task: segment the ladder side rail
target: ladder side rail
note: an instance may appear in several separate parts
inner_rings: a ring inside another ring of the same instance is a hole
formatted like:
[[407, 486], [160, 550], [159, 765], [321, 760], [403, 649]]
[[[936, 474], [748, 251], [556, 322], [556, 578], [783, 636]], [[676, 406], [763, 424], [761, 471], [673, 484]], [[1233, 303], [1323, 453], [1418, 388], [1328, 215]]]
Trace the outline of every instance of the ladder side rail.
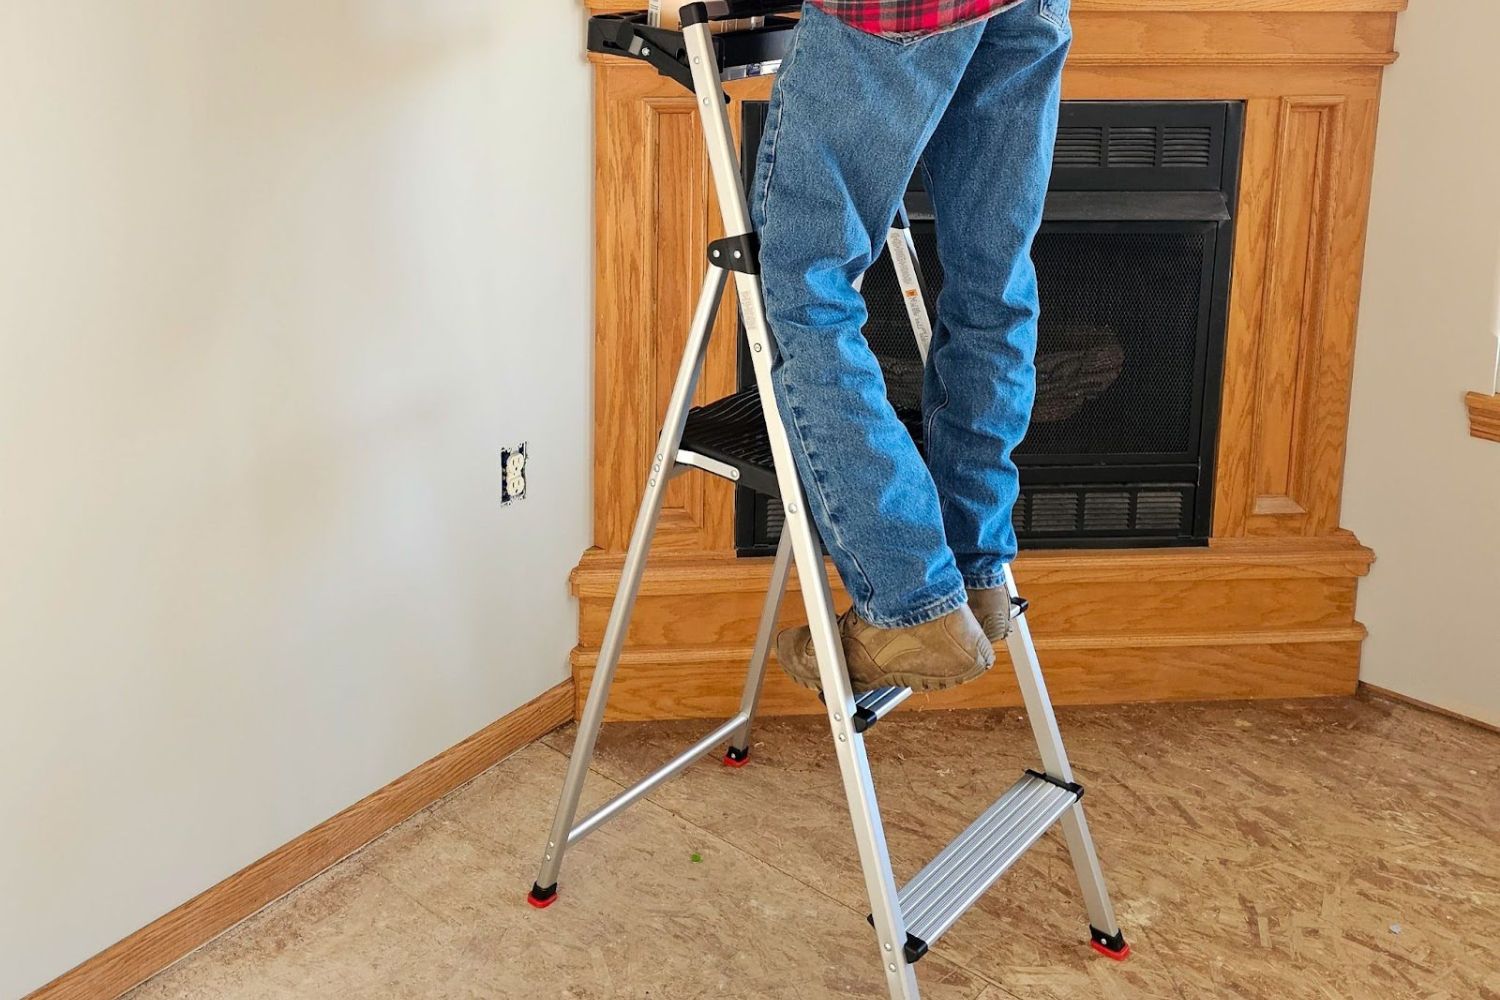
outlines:
[[[786, 517], [785, 531], [791, 532], [794, 556], [824, 687], [828, 712], [881, 951], [881, 961], [892, 1000], [920, 1000], [915, 971], [902, 955], [906, 934], [862, 736], [851, 725], [856, 704], [844, 664], [821, 547], [805, 509], [805, 501], [771, 383], [771, 339], [768, 331], [759, 276], [746, 270], [735, 272], [737, 292], [762, 404]], [[710, 164], [727, 238], [751, 234], [752, 228], [708, 26], [699, 4], [684, 8], [684, 33]]]
[[745, 721], [732, 733], [725, 763], [742, 764], [748, 756], [751, 727], [763, 685], [780, 609], [789, 579], [793, 555], [790, 535], [784, 532], [778, 543], [770, 580], [743, 691], [739, 712]]
[[[1065, 783], [1075, 781], [1031, 636], [1027, 615], [1023, 613], [1013, 619], [1007, 646], [1044, 770], [1048, 775]], [[1110, 936], [1119, 935], [1119, 929], [1080, 800], [1062, 815], [1060, 822], [1085, 902], [1091, 927]], [[1013, 571], [1008, 564], [1005, 569], [1006, 584], [1011, 594], [1017, 593]]]
[[657, 445], [654, 460], [622, 570], [620, 584], [605, 631], [596, 668], [580, 722], [560, 800], [532, 898], [543, 904], [555, 896], [557, 881], [606, 706], [609, 691], [618, 663], [673, 466], [668, 457], [676, 455], [728, 276], [726, 270], [710, 265], [696, 306], [687, 341]]
[[[1012, 626], [1006, 642], [1028, 719], [1033, 732], [1044, 771], [1052, 777], [1069, 784], [1074, 779], [1029, 629], [1027, 616], [1023, 614], [1012, 618]], [[1011, 595], [1017, 593], [1013, 571], [1008, 564], [1004, 570], [1006, 584]]]

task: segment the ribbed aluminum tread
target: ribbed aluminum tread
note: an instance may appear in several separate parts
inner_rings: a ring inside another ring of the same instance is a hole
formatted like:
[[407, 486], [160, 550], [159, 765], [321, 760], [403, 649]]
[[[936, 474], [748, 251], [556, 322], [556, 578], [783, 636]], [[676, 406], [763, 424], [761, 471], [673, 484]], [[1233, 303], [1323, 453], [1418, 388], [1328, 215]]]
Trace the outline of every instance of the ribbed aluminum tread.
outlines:
[[1002, 796], [899, 891], [899, 903], [908, 935], [929, 946], [945, 933], [1079, 798], [1081, 793], [1028, 773]]
[[[771, 497], [779, 497], [770, 445], [758, 391], [751, 388], [690, 411], [680, 447], [735, 467], [740, 473], [739, 485]], [[920, 446], [920, 415], [913, 411], [898, 410], [898, 415]]]
[[863, 732], [887, 715], [903, 702], [912, 694], [912, 689], [905, 687], [884, 687], [860, 693], [855, 696], [856, 711], [854, 717], [856, 731]]

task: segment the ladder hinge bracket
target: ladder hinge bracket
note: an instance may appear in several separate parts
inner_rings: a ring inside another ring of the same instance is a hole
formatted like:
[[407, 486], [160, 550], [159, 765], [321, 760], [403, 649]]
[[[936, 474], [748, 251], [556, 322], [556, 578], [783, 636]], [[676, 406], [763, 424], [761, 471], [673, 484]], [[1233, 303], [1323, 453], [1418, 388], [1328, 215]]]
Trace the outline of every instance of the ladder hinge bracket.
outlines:
[[759, 237], [753, 232], [741, 235], [726, 237], [710, 242], [708, 249], [708, 257], [712, 265], [728, 270], [751, 274], [759, 274]]
[[647, 62], [662, 76], [672, 79], [691, 92], [696, 92], [692, 73], [678, 33], [649, 28], [634, 21], [623, 18], [612, 24], [598, 51], [606, 51]]
[[1026, 774], [1073, 793], [1080, 800], [1084, 794], [1084, 787], [1076, 782], [1067, 782], [1043, 772], [1032, 769], [1027, 769]]

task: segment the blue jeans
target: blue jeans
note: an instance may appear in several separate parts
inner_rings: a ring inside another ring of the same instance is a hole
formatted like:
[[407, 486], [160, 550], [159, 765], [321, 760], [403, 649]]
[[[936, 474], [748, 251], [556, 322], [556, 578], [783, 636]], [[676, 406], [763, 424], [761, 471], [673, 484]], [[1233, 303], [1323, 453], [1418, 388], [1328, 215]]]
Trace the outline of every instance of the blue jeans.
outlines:
[[[1017, 547], [1010, 515], [1020, 487], [1011, 453], [1026, 431], [1035, 394], [1037, 288], [1029, 250], [1041, 219], [1056, 131], [1062, 66], [1071, 40], [1067, 0], [1026, 0], [990, 19], [916, 40], [893, 41], [860, 31], [808, 4], [774, 89], [750, 198], [761, 241], [760, 259], [768, 320], [778, 351], [772, 379], [812, 515], [861, 617], [880, 627], [907, 626], [939, 618], [966, 602], [966, 588], [998, 587]], [[933, 203], [944, 282], [922, 390], [926, 463], [887, 399], [880, 368], [861, 332], [868, 310], [853, 284], [877, 257], [919, 158]]]

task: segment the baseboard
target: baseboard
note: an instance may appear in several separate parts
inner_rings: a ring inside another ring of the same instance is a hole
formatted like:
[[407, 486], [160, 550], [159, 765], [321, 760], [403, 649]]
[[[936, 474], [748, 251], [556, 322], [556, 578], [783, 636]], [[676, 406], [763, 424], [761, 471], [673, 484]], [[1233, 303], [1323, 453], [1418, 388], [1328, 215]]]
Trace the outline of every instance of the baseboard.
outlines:
[[1500, 395], [1492, 395], [1475, 392], [1471, 392], [1466, 395], [1466, 404], [1470, 421], [1470, 432], [1473, 437], [1489, 441], [1500, 442]]
[[30, 994], [25, 1000], [97, 1000], [119, 996], [276, 899], [334, 864], [523, 746], [574, 718], [572, 680], [553, 688], [144, 927]]
[[1406, 695], [1396, 691], [1366, 682], [1359, 681], [1360, 692], [1366, 692], [1483, 729], [1491, 732], [1500, 733], [1500, 726]]

